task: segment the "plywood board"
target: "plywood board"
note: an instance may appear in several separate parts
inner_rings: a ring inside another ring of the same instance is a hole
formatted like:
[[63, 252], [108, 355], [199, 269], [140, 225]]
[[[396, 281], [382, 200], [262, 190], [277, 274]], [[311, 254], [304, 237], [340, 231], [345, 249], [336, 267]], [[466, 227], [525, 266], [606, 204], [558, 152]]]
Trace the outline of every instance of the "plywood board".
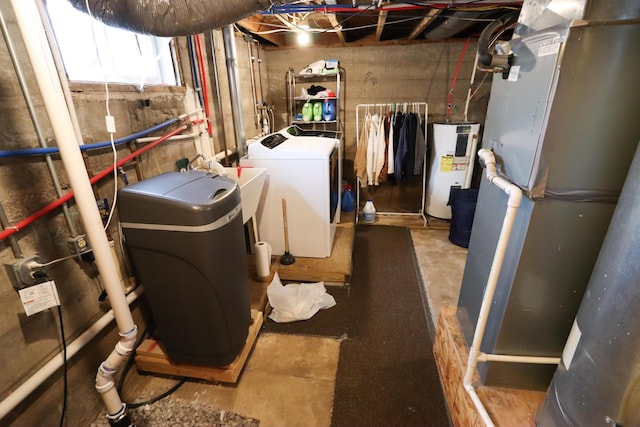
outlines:
[[[463, 378], [466, 368], [469, 351], [457, 321], [455, 307], [441, 307], [440, 312], [433, 351], [454, 426], [467, 427], [482, 427], [484, 424], [478, 415], [477, 410], [463, 386]], [[535, 427], [535, 415], [544, 400], [546, 393], [542, 392], [518, 389], [480, 386], [476, 390], [496, 426], [501, 427], [519, 426], [526, 427]], [[476, 372], [473, 383], [480, 384], [480, 379]]]
[[277, 256], [274, 262], [279, 276], [281, 280], [309, 282], [317, 282], [321, 281], [335, 283], [349, 283], [351, 272], [351, 261], [355, 228], [353, 223], [341, 223], [336, 228], [336, 232], [331, 256], [327, 258], [311, 258], [295, 257], [296, 261], [291, 265], [283, 265], [279, 264]]
[[200, 379], [213, 382], [236, 383], [246, 363], [249, 354], [254, 344], [263, 322], [263, 316], [262, 312], [255, 310], [251, 311], [252, 320], [245, 346], [234, 362], [225, 367], [216, 368], [175, 363], [171, 362], [166, 355], [157, 340], [151, 339], [146, 339], [136, 350], [135, 362], [138, 369], [145, 372]]

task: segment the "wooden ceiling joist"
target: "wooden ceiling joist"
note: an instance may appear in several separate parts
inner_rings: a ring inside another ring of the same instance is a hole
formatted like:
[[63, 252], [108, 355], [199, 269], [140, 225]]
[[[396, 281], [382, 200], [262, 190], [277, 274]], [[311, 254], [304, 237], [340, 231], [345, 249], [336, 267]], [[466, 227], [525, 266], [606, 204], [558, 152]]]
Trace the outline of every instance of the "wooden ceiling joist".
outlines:
[[344, 34], [341, 30], [341, 26], [337, 19], [335, 14], [333, 13], [327, 13], [326, 15], [329, 21], [334, 32], [339, 39], [342, 43], [345, 43], [345, 38]]
[[238, 22], [237, 24], [243, 27], [247, 30], [268, 41], [276, 46], [282, 46], [286, 44], [286, 41], [283, 33], [264, 33], [274, 29], [274, 26], [263, 25], [262, 16], [258, 14], [256, 15], [250, 16]]
[[380, 41], [384, 28], [388, 14], [388, 11], [383, 9], [384, 10], [380, 10], [378, 17], [376, 29], [376, 41]]
[[412, 40], [422, 33], [433, 20], [441, 13], [441, 9], [430, 9], [429, 11], [421, 21], [414, 29], [408, 37], [408, 40]]

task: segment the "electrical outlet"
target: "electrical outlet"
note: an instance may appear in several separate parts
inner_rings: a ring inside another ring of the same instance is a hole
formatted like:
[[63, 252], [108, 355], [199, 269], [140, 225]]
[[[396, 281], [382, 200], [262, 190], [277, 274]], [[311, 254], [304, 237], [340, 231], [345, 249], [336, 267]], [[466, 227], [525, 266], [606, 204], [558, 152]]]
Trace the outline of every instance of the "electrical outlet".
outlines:
[[43, 282], [46, 277], [46, 268], [41, 266], [43, 262], [39, 255], [35, 254], [24, 258], [13, 264], [5, 264], [5, 267], [10, 274], [15, 289], [21, 289]]

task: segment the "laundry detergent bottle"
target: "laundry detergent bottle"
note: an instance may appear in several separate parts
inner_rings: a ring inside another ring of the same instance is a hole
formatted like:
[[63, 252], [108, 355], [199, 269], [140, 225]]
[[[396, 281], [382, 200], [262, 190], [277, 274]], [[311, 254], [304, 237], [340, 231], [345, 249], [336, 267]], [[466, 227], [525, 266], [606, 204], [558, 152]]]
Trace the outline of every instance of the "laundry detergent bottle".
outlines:
[[313, 107], [311, 103], [307, 102], [303, 105], [302, 110], [302, 120], [306, 122], [308, 122], [312, 120], [313, 116]]
[[331, 121], [335, 120], [335, 100], [331, 99], [325, 99], [322, 104], [322, 117], [324, 121]]
[[314, 103], [313, 104], [313, 120], [316, 121], [322, 121], [322, 103], [320, 102], [316, 102]]
[[348, 184], [346, 184], [341, 196], [341, 210], [345, 212], [350, 212], [354, 210], [355, 205], [354, 196], [352, 191], [352, 187]]

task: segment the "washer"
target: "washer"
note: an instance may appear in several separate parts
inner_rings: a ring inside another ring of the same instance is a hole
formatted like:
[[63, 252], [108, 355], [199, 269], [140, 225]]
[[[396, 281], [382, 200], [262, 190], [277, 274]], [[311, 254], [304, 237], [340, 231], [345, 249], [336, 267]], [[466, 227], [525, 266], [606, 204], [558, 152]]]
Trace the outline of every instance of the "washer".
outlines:
[[286, 199], [289, 243], [289, 252], [296, 257], [327, 258], [331, 255], [336, 226], [340, 219], [340, 187], [342, 179], [340, 140], [329, 133], [302, 130], [294, 125], [273, 134], [268, 135], [248, 145], [248, 153], [246, 158], [241, 159], [240, 165], [267, 168], [265, 185], [256, 214], [260, 240], [265, 241], [271, 245], [273, 254], [280, 255], [285, 251], [282, 199]]

